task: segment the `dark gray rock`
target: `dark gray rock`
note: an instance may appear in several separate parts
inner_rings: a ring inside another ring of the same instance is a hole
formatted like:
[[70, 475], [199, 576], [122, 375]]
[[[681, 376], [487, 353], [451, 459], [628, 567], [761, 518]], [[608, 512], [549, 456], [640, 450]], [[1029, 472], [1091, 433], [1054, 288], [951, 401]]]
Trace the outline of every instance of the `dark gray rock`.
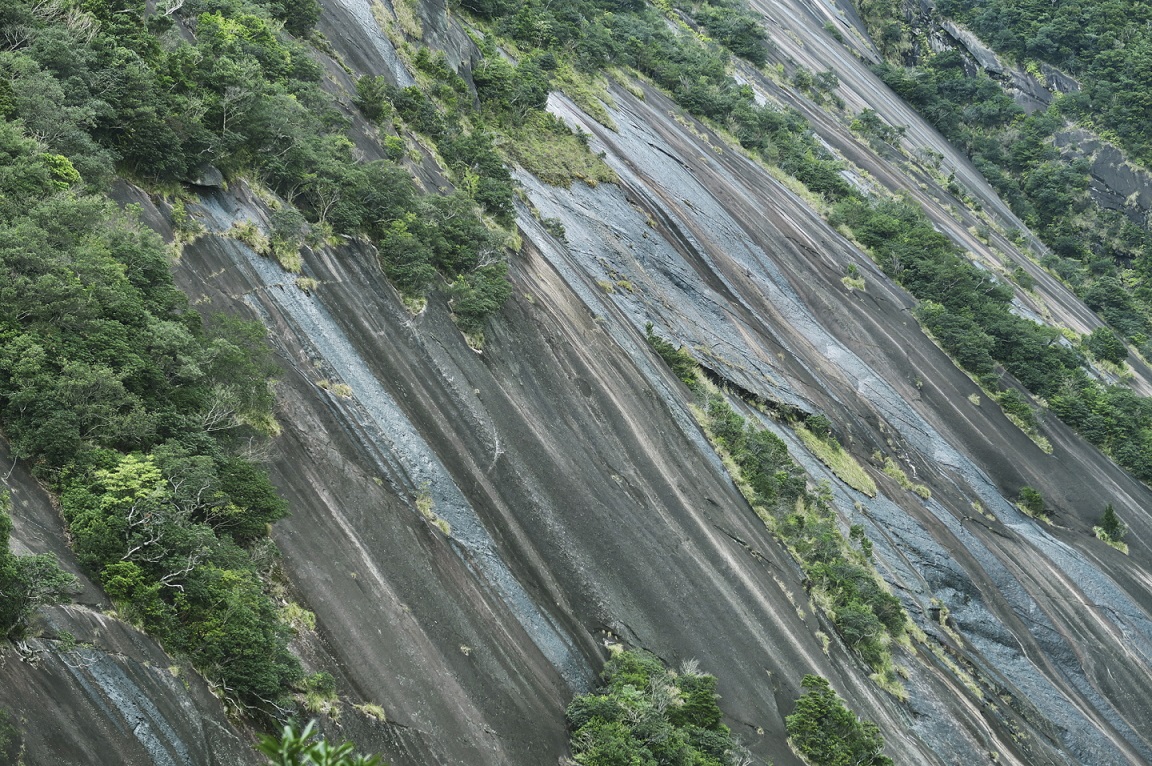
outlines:
[[221, 171], [213, 165], [206, 164], [199, 167], [188, 181], [189, 185], [210, 189], [222, 189], [225, 185], [225, 180]]

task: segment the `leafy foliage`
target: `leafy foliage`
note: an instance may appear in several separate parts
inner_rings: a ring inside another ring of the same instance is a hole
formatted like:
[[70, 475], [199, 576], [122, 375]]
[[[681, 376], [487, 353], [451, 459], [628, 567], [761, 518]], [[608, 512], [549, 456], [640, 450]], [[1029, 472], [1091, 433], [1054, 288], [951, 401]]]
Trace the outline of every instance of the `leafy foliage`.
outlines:
[[894, 760], [882, 754], [883, 739], [876, 724], [862, 720], [848, 708], [824, 678], [814, 675], [805, 675], [801, 685], [808, 691], [797, 700], [794, 712], [785, 718], [788, 734], [793, 744], [806, 761], [814, 766], [891, 766]]
[[[842, 535], [828, 493], [807, 491], [805, 472], [792, 460], [783, 441], [770, 432], [746, 422], [720, 395], [714, 395], [707, 400], [707, 423], [716, 444], [735, 460], [742, 479], [751, 490], [750, 502], [764, 510], [776, 531], [800, 562], [814, 591], [820, 594], [842, 639], [873, 667], [882, 670], [888, 658], [888, 642], [905, 631], [906, 617], [899, 599], [884, 589], [871, 566], [871, 545], [862, 532], [848, 540]], [[859, 542], [859, 548], [852, 546], [851, 539]]]
[[654, 333], [653, 324], [649, 322], [646, 326], [646, 340], [678, 378], [691, 390], [696, 391], [699, 387], [697, 376], [697, 365], [695, 360], [687, 351], [677, 347]]
[[658, 10], [635, 0], [584, 0], [561, 4], [532, 0], [518, 4], [490, 0], [460, 0], [463, 8], [493, 22], [496, 30], [519, 46], [537, 52], [519, 67], [529, 66], [522, 84], [513, 85], [512, 65], [492, 59], [483, 69], [478, 89], [503, 110], [530, 103], [533, 84], [543, 82], [540, 72], [548, 72], [549, 57], [570, 57], [579, 70], [590, 73], [611, 66], [632, 67], [666, 90], [690, 114], [713, 121], [732, 132], [745, 147], [792, 174], [817, 193], [837, 198], [851, 193], [851, 187], [840, 174], [840, 166], [813, 136], [802, 116], [757, 103], [749, 86], [739, 84], [729, 73], [729, 50], [756, 63], [763, 62], [768, 48], [765, 33], [744, 5], [733, 0], [697, 3], [692, 6], [693, 18], [721, 43], [703, 41], [689, 30], [671, 24]]
[[[790, 457], [785, 442], [767, 429], [757, 427], [740, 416], [719, 392], [706, 396], [703, 420], [713, 444], [736, 465], [736, 477], [746, 497], [770, 528], [782, 539], [807, 574], [809, 585], [821, 599], [843, 640], [877, 671], [890, 670], [888, 646], [892, 638], [904, 634], [907, 619], [900, 601], [883, 587], [872, 565], [872, 544], [860, 526], [854, 526], [848, 539], [841, 532], [828, 490], [809, 492], [806, 473]], [[698, 395], [703, 392], [698, 369], [691, 356], [654, 334], [651, 322], [646, 327], [647, 340], [675, 373]], [[807, 417], [805, 422], [819, 434], [810, 438], [833, 441], [831, 423], [823, 414]], [[856, 479], [859, 490], [875, 492], [875, 485], [866, 474]]]
[[[15, 448], [59, 493], [77, 557], [123, 607], [173, 651], [182, 653], [239, 699], [250, 704], [281, 695], [300, 671], [287, 649], [288, 628], [279, 622], [250, 551], [267, 540], [267, 527], [287, 512], [264, 473], [240, 454], [239, 448], [257, 433], [250, 423], [268, 422], [273, 399], [267, 383], [271, 364], [262, 329], [224, 318], [207, 328], [173, 285], [163, 242], [107, 200], [72, 186], [60, 189], [53, 168], [15, 123], [0, 123], [0, 145], [11, 159], [0, 181], [0, 195], [8, 204], [0, 213], [0, 423]], [[37, 588], [24, 596], [25, 605], [51, 598], [65, 583], [44, 560], [36, 558], [16, 564], [17, 581], [35, 575]], [[14, 613], [17, 624], [29, 606]]]
[[[77, 588], [76, 578], [61, 569], [55, 557], [48, 554], [17, 556], [11, 553], [8, 546], [13, 523], [9, 514], [10, 498], [7, 492], [0, 492], [0, 638], [9, 640], [20, 639], [27, 627], [27, 621], [40, 606], [64, 602]], [[0, 738], [0, 753], [5, 744]], [[0, 726], [5, 722], [0, 716]]]
[[333, 746], [315, 732], [315, 721], [311, 721], [301, 732], [292, 726], [285, 726], [279, 738], [263, 734], [256, 749], [268, 758], [268, 766], [385, 766], [377, 756], [357, 753], [352, 742]]
[[696, 21], [704, 27], [708, 33], [735, 54], [757, 65], [766, 64], [768, 45], [767, 34], [756, 18], [745, 8], [738, 3], [729, 0], [725, 2], [706, 2], [697, 7], [693, 15]]
[[[359, 162], [345, 133], [347, 125], [334, 100], [320, 86], [321, 70], [306, 46], [286, 34], [307, 37], [320, 12], [316, 0], [206, 0], [170, 4], [170, 14], [150, 10], [142, 0], [85, 4], [69, 16], [61, 7], [48, 10], [30, 0], [17, 0], [3, 9], [4, 22], [21, 30], [19, 43], [0, 53], [0, 70], [11, 77], [10, 97], [0, 107], [41, 143], [42, 160], [58, 189], [84, 181], [99, 186], [110, 179], [113, 167], [146, 181], [167, 182], [194, 179], [209, 162], [229, 176], [244, 175], [260, 179], [292, 204], [281, 207], [282, 217], [302, 214], [336, 233], [384, 238], [409, 215], [422, 216], [426, 205], [407, 172], [392, 160]], [[512, 214], [511, 178], [483, 131], [446, 140], [443, 154], [467, 188], [468, 208], [453, 210], [453, 219], [463, 217], [482, 229], [479, 207], [509, 225]], [[438, 114], [420, 88], [397, 90], [378, 78], [363, 78], [357, 85], [357, 101], [369, 118], [381, 123], [391, 115], [413, 110], [434, 123]], [[431, 217], [419, 233], [424, 245], [404, 265], [383, 264], [410, 296], [423, 296], [435, 283], [434, 245], [446, 219]], [[303, 219], [274, 221], [272, 248], [277, 254], [297, 251], [307, 228]], [[468, 90], [459, 75], [425, 51], [415, 63], [452, 81], [444, 89]], [[388, 135], [388, 156], [403, 156], [403, 140]], [[488, 237], [478, 239], [477, 253], [488, 247]], [[441, 271], [450, 282], [459, 274]]]
[[715, 677], [686, 668], [679, 675], [667, 669], [656, 656], [641, 650], [626, 651], [616, 648], [601, 674], [603, 685], [597, 692], [576, 697], [567, 709], [575, 761], [583, 766], [655, 766], [659, 764], [695, 764], [699, 766], [725, 766], [736, 763], [739, 750], [722, 718], [718, 702]]
[[941, 11], [966, 23], [994, 48], [1022, 60], [1043, 61], [1065, 69], [1080, 76], [1083, 89], [1065, 99], [1060, 108], [1066, 112], [1107, 128], [1146, 162], [1152, 159], [1152, 138], [1147, 117], [1152, 106], [1147, 89], [1152, 59], [1152, 10], [1146, 4], [1107, 0], [1084, 5], [1069, 3], [1043, 4], [1012, 0], [990, 0], [976, 3], [971, 0], [948, 0], [940, 4]]
[[1043, 497], [1037, 490], [1029, 486], [1023, 486], [1019, 492], [1019, 503], [1029, 514], [1038, 517], [1046, 517], [1048, 513]]

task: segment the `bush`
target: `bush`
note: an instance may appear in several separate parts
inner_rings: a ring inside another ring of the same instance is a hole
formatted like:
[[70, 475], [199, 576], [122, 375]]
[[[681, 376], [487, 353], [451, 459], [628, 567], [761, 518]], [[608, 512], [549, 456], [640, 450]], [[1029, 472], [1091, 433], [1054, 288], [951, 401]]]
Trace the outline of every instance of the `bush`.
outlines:
[[717, 703], [716, 679], [686, 666], [680, 674], [669, 671], [658, 658], [644, 651], [625, 651], [616, 646], [601, 675], [603, 683], [597, 692], [576, 697], [566, 710], [575, 760], [583, 766], [628, 766], [632, 764], [681, 763], [702, 766], [728, 766], [737, 764], [740, 750], [733, 740]]
[[744, 9], [705, 4], [695, 13], [695, 19], [715, 38], [735, 54], [759, 66], [763, 65], [767, 59], [768, 38], [767, 34], [756, 18]]
[[26, 630], [29, 618], [43, 605], [61, 603], [78, 590], [78, 585], [75, 577], [61, 569], [55, 557], [47, 554], [24, 556], [16, 556], [9, 551], [9, 538], [12, 528], [12, 522], [9, 513], [9, 494], [0, 491], [0, 639], [15, 640], [21, 638]]
[[1021, 507], [1029, 514], [1036, 517], [1045, 518], [1049, 515], [1045, 507], [1045, 502], [1041, 494], [1036, 490], [1029, 486], [1025, 486], [1020, 489], [1018, 497], [1018, 501]]
[[884, 742], [876, 724], [861, 719], [847, 708], [825, 678], [806, 674], [801, 685], [808, 691], [797, 700], [794, 712], [785, 718], [788, 734], [797, 751], [813, 766], [892, 766], [892, 759], [882, 754]]
[[1091, 334], [1084, 339], [1084, 344], [1091, 354], [1097, 359], [1119, 365], [1127, 359], [1128, 350], [1123, 340], [1108, 328], [1101, 327], [1093, 330]]
[[651, 346], [676, 376], [692, 391], [698, 391], [699, 383], [697, 379], [697, 363], [690, 353], [662, 338], [654, 333], [653, 325], [650, 321], [645, 327], [646, 339]]
[[502, 307], [511, 293], [511, 286], [507, 279], [507, 263], [501, 262], [481, 267], [474, 272], [458, 277], [449, 289], [449, 305], [460, 327], [466, 332], [477, 332], [481, 330], [485, 321]]
[[719, 394], [709, 397], [706, 406], [707, 423], [716, 444], [729, 453], [739, 469], [738, 479], [748, 488], [744, 491], [752, 504], [773, 515], [774, 530], [800, 562], [812, 589], [825, 595], [835, 627], [845, 641], [867, 664], [880, 671], [887, 663], [889, 638], [903, 634], [907, 620], [899, 599], [884, 590], [870, 564], [871, 544], [861, 530], [853, 529], [853, 538], [861, 543], [858, 551], [841, 533], [827, 494], [807, 491], [805, 472], [792, 460], [783, 441], [766, 429], [759, 429], [744, 421]]

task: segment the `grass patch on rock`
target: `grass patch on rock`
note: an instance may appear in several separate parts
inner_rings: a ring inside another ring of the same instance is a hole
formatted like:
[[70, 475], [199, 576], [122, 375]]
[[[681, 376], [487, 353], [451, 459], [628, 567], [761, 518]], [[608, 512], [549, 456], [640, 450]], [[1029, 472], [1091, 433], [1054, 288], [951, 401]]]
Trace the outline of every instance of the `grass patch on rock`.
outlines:
[[831, 435], [822, 438], [813, 433], [803, 425], [797, 425], [795, 431], [807, 449], [811, 452], [839, 478], [849, 486], [871, 497], [875, 497], [878, 491], [875, 482], [862, 466]]

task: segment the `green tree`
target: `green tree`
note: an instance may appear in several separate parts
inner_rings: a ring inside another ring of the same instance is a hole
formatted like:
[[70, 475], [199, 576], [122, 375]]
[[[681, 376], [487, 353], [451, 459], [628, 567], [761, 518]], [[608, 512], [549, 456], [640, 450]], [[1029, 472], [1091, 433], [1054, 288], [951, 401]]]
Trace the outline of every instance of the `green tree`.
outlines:
[[1111, 330], [1104, 327], [1094, 329], [1091, 334], [1084, 339], [1084, 344], [1093, 356], [1101, 360], [1119, 364], [1123, 363], [1128, 355], [1128, 350], [1122, 339]]
[[693, 663], [686, 663], [679, 674], [670, 672], [656, 656], [642, 650], [626, 651], [616, 648], [601, 674], [603, 685], [597, 692], [576, 697], [565, 712], [572, 730], [572, 748], [576, 762], [584, 766], [656, 766], [660, 764], [691, 764], [695, 766], [729, 766], [737, 761], [739, 749], [732, 740], [730, 730], [722, 722], [715, 677], [697, 672]]
[[1106, 535], [1108, 540], [1119, 543], [1127, 533], [1128, 529], [1127, 525], [1119, 519], [1112, 505], [1108, 504], [1098, 524], [1101, 531]]
[[861, 719], [849, 709], [824, 678], [810, 674], [803, 677], [802, 686], [808, 691], [797, 700], [794, 712], [785, 719], [788, 734], [796, 748], [805, 759], [814, 766], [892, 766], [892, 759], [882, 754], [883, 739], [876, 724]]

